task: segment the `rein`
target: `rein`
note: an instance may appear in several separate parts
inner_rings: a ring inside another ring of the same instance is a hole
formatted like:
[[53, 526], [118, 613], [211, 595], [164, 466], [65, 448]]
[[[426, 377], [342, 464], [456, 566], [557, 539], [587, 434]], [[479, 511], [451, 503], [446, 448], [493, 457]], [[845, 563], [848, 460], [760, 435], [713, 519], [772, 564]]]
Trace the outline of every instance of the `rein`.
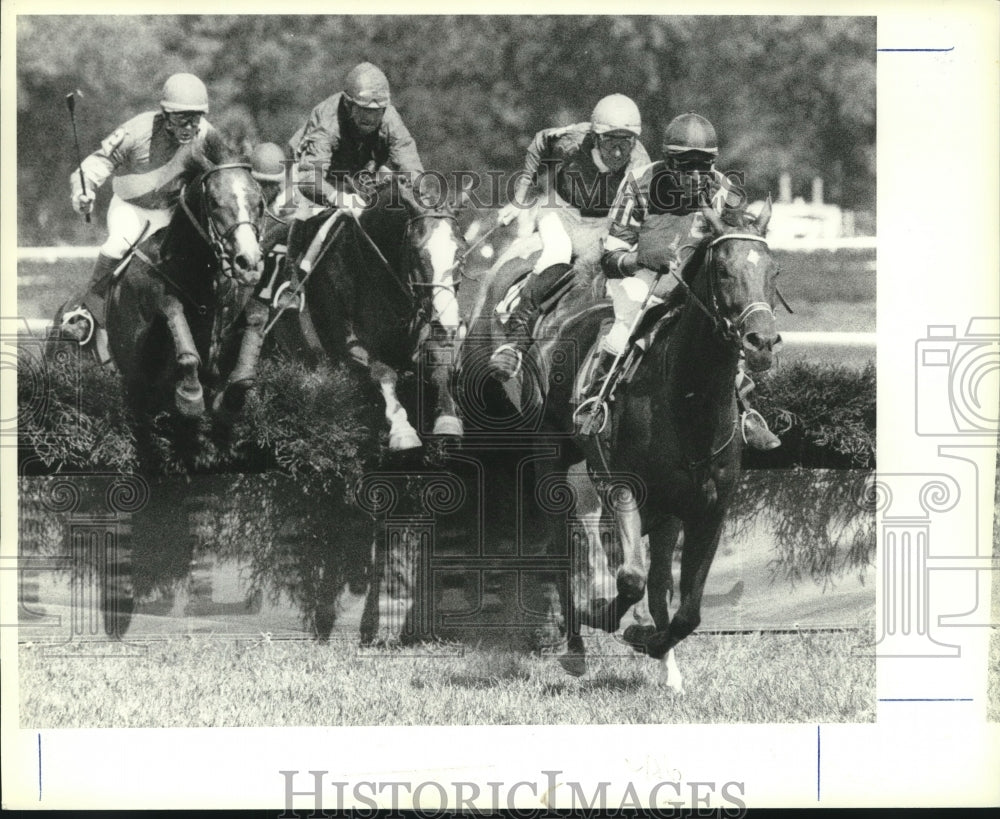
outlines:
[[[413, 223], [427, 219], [445, 219], [454, 221], [454, 217], [446, 213], [422, 213], [408, 218], [405, 226], [402, 240], [406, 249], [406, 255], [404, 262], [407, 268], [407, 278], [405, 284], [401, 281], [384, 255], [356, 217], [355, 222], [361, 235], [367, 244], [376, 254], [383, 267], [389, 274], [391, 278], [415, 308], [414, 313], [411, 319], [416, 317], [422, 311], [427, 313], [427, 304], [420, 304], [425, 299], [418, 299], [415, 289], [419, 288], [438, 289], [450, 289], [454, 286], [441, 282], [426, 282], [416, 281], [410, 273], [410, 260], [413, 250], [409, 243], [410, 233]], [[461, 269], [464, 259], [460, 259], [442, 275], [446, 275], [450, 278], [453, 271]]]
[[[684, 289], [688, 297], [712, 322], [714, 331], [731, 343], [738, 343], [740, 330], [751, 314], [761, 311], [766, 311], [774, 318], [773, 309], [765, 302], [753, 302], [742, 311], [735, 324], [727, 319], [720, 317], [715, 287], [715, 278], [711, 276], [709, 285], [711, 300], [711, 309], [694, 293], [692, 289], [677, 273], [672, 267], [669, 272]], [[763, 237], [750, 233], [728, 233], [717, 237], [708, 244], [705, 265], [706, 271], [711, 272], [713, 259], [713, 249], [720, 243], [735, 239], [759, 242], [767, 246], [767, 240]]]
[[[229, 278], [233, 278], [232, 264], [225, 249], [225, 243], [236, 229], [243, 225], [249, 225], [253, 230], [256, 238], [259, 242], [261, 235], [261, 223], [248, 220], [236, 221], [223, 234], [207, 212], [204, 217], [208, 225], [207, 232], [186, 202], [186, 187], [182, 189], [179, 202], [181, 209], [204, 242], [211, 249], [222, 272]], [[229, 163], [216, 166], [202, 173], [199, 183], [199, 194], [202, 201], [206, 198], [206, 181], [209, 176], [226, 169], [238, 169], [251, 170], [251, 165], [244, 163]]]

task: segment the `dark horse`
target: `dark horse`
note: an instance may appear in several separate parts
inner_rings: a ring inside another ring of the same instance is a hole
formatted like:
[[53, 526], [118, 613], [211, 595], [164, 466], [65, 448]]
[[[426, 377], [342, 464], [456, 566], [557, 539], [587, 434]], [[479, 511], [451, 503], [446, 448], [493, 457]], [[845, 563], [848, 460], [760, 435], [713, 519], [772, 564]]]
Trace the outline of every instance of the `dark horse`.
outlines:
[[[646, 591], [647, 575], [643, 558], [642, 535], [649, 535], [648, 601], [654, 625], [626, 628], [625, 639], [637, 649], [662, 662], [663, 677], [670, 687], [683, 690], [672, 649], [699, 625], [703, 590], [740, 470], [742, 451], [734, 384], [741, 354], [751, 370], [768, 370], [777, 336], [774, 315], [776, 266], [764, 237], [771, 212], [769, 203], [755, 221], [728, 227], [711, 209], [702, 211], [712, 232], [697, 245], [684, 272], [688, 286], [680, 286], [667, 304], [679, 308], [670, 315], [651, 311], [637, 332], [647, 346], [610, 404], [608, 423], [602, 433], [585, 436], [575, 433], [574, 393], [577, 376], [573, 355], [558, 355], [558, 350], [590, 350], [611, 310], [606, 302], [550, 317], [539, 326], [536, 365], [542, 384], [523, 392], [527, 401], [543, 399], [541, 423], [542, 442], [558, 451], [556, 459], [546, 461], [538, 485], [565, 479], [568, 467], [584, 458], [608, 514], [613, 518], [623, 553], [623, 562], [616, 575], [616, 597], [589, 601], [570, 617], [568, 652], [560, 658], [565, 670], [577, 674], [585, 672], [584, 646], [579, 631], [580, 623], [615, 632], [624, 614]], [[673, 590], [671, 558], [682, 530], [684, 534], [681, 568], [679, 608], [671, 620], [667, 606]], [[566, 520], [552, 515], [556, 543], [566, 542]]]
[[128, 400], [140, 417], [171, 408], [184, 416], [199, 416], [205, 411], [205, 388], [214, 409], [238, 411], [253, 380], [266, 312], [244, 309], [252, 287], [259, 280], [261, 255], [259, 243], [264, 204], [259, 187], [246, 164], [215, 164], [202, 156], [195, 158], [198, 174], [182, 191], [180, 202], [168, 226], [139, 245], [108, 296], [107, 327], [112, 356], [122, 375]]
[[460, 322], [456, 292], [465, 245], [452, 210], [427, 205], [395, 175], [368, 191], [370, 206], [357, 218], [345, 211], [327, 212], [309, 221], [319, 223], [318, 231], [302, 261], [298, 275], [303, 279], [308, 315], [325, 352], [335, 362], [347, 360], [363, 363], [385, 400], [385, 414], [390, 423], [389, 447], [393, 451], [417, 448], [422, 444], [395, 392], [399, 374], [417, 372], [420, 396], [433, 402], [431, 435], [459, 438], [464, 432], [451, 391]]

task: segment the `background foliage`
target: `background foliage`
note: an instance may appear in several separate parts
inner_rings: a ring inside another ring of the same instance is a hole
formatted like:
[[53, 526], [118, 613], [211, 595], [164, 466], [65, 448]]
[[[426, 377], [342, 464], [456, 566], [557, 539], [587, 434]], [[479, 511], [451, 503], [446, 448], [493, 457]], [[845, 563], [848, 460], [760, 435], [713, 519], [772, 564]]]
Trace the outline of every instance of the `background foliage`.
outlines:
[[795, 194], [807, 195], [813, 175], [825, 177], [826, 199], [851, 210], [875, 209], [875, 18], [811, 17], [347, 16], [20, 16], [17, 34], [18, 223], [20, 244], [93, 243], [96, 237], [69, 209], [67, 180], [75, 165], [64, 95], [79, 88], [78, 123], [84, 153], [129, 117], [155, 106], [162, 81], [173, 71], [191, 71], [203, 77], [210, 89], [213, 122], [241, 139], [285, 143], [318, 101], [339, 90], [349, 67], [366, 58], [382, 66], [391, 80], [394, 101], [417, 140], [426, 166], [437, 171], [519, 169], [528, 142], [537, 129], [587, 119], [596, 100], [617, 91], [633, 97], [644, 114], [644, 144], [655, 155], [663, 126], [678, 113], [693, 109], [712, 119], [722, 142], [720, 168], [745, 170], [752, 199], [776, 190], [781, 171], [791, 172]]

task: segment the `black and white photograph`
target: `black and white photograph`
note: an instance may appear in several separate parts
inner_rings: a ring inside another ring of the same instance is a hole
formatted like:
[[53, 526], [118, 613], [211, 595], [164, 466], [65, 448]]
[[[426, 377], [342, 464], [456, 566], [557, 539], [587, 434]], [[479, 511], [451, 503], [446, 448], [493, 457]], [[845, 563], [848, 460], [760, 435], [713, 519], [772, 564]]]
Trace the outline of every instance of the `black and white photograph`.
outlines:
[[[917, 23], [878, 4], [835, 5], [821, 15], [790, 8], [639, 6], [624, 15], [588, 3], [555, 15], [480, 9], [287, 8], [6, 6], [3, 39], [2, 410], [5, 807], [262, 807], [301, 811], [373, 808], [467, 811], [700, 807], [737, 814], [756, 806], [996, 804], [1000, 739], [999, 525], [1000, 333], [997, 232], [996, 7], [971, 1]], [[934, 190], [971, 173], [967, 206]], [[114, 747], [115, 773], [95, 776], [92, 749]], [[171, 773], [156, 782], [131, 747]]]

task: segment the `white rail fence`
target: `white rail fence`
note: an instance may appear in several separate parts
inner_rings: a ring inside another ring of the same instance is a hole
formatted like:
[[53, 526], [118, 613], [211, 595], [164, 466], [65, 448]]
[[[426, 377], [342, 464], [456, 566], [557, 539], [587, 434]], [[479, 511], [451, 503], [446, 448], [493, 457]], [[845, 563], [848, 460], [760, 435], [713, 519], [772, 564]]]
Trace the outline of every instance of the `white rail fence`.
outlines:
[[[876, 348], [876, 334], [871, 332], [782, 332], [782, 338], [787, 347], [810, 346]], [[52, 246], [48, 247], [19, 247], [17, 251], [17, 261], [44, 263], [55, 263], [61, 260], [84, 260], [96, 258], [99, 246]], [[793, 240], [770, 243], [772, 248], [778, 250], [808, 252], [823, 251], [835, 251], [839, 249], [876, 250], [876, 237], [854, 237], [827, 241], [807, 240]], [[50, 319], [23, 319], [25, 328], [33, 335], [44, 335], [50, 325]], [[36, 277], [28, 275], [19, 278], [19, 283], [27, 284]]]

